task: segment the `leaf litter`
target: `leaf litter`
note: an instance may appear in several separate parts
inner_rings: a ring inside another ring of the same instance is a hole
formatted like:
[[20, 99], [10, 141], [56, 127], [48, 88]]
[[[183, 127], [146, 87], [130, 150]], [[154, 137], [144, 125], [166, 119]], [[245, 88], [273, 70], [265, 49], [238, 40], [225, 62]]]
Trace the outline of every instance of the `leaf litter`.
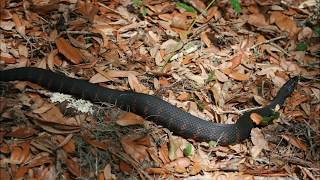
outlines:
[[[0, 179], [21, 178], [63, 178], [125, 179], [129, 178], [142, 179], [232, 179], [281, 177], [318, 179], [320, 175], [320, 133], [319, 43], [320, 35], [319, 29], [320, 7], [316, 0], [294, 1], [240, 1], [241, 13], [237, 15], [231, 4], [235, 1], [148, 1], [85, 1], [79, 0], [41, 1], [0, 1], [0, 57], [1, 69], [33, 66], [62, 73], [113, 89], [134, 91], [157, 96], [194, 115], [216, 123], [234, 123], [240, 113], [265, 104], [275, 96], [278, 89], [290, 76], [301, 75], [300, 83], [283, 108], [277, 111], [281, 115], [271, 125], [252, 130], [250, 139], [236, 145], [220, 146], [218, 142], [198, 142], [173, 135], [169, 131], [134, 114], [121, 111], [112, 105], [101, 102], [96, 105], [69, 97], [67, 106], [61, 96], [56, 96], [56, 101], [50, 100], [32, 83], [16, 83], [16, 87], [1, 88], [0, 113]], [[260, 123], [264, 117], [254, 115], [253, 120]]]

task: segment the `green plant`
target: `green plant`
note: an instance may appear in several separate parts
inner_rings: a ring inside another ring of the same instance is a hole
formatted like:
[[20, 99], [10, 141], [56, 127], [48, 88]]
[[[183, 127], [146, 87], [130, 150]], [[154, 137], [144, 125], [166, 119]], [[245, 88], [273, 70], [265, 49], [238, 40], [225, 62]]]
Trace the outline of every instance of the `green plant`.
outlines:
[[133, 6], [138, 9], [139, 9], [141, 15], [144, 17], [147, 15], [147, 9], [143, 3], [143, 1], [141, 0], [132, 0]]
[[239, 15], [241, 11], [241, 7], [239, 1], [237, 0], [230, 0], [231, 5], [237, 14], [238, 15]]
[[297, 45], [296, 50], [299, 51], [306, 51], [307, 50], [307, 46], [306, 43], [302, 42], [299, 42]]
[[178, 2], [177, 1], [176, 6], [177, 8], [181, 8], [186, 10], [188, 12], [196, 13], [196, 10], [192, 7], [184, 3]]

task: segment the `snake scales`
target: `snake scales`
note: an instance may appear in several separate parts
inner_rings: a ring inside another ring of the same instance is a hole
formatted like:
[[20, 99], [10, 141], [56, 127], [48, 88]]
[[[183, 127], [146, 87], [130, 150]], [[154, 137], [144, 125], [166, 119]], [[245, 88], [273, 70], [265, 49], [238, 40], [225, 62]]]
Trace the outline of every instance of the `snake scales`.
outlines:
[[128, 91], [122, 91], [105, 88], [90, 83], [84, 80], [75, 79], [46, 70], [37, 68], [27, 67], [0, 71], [0, 81], [12, 81], [16, 80], [25, 81], [36, 83], [49, 90], [73, 95], [80, 98], [89, 100], [93, 102], [106, 102], [114, 104], [124, 110], [131, 109], [129, 110], [167, 128], [176, 134], [186, 138], [191, 138], [198, 141], [217, 141], [221, 144], [225, 145], [240, 142], [249, 137], [250, 132], [254, 125], [250, 118], [250, 113], [256, 113], [264, 117], [267, 116], [271, 116], [274, 112], [273, 110], [277, 104], [281, 106], [284, 104], [286, 98], [291, 95], [299, 79], [297, 76], [290, 79], [282, 86], [272, 101], [265, 107], [247, 112], [240, 116], [237, 122], [233, 124], [221, 124], [203, 120], [188, 113], [178, 108], [159, 98], [145, 94]]

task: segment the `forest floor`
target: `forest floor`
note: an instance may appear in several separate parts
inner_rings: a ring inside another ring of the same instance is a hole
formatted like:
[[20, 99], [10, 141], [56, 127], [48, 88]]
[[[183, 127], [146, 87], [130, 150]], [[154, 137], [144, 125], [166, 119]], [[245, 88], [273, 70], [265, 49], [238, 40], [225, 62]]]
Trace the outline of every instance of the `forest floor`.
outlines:
[[127, 0], [120, 1], [86, 0], [38, 0], [18, 1], [2, 0], [0, 4], [0, 70], [22, 67], [37, 67], [60, 73], [113, 89], [134, 91], [159, 97], [193, 115], [217, 123], [234, 124], [242, 112], [268, 104], [280, 88], [290, 77], [299, 76], [300, 80], [294, 92], [287, 99], [283, 108], [277, 109], [280, 116], [268, 125], [252, 129], [250, 137], [241, 143], [225, 146], [213, 141], [199, 142], [181, 137], [167, 129], [145, 120], [141, 117], [129, 112], [122, 111], [110, 104], [103, 103], [95, 104], [45, 90], [35, 84], [19, 81], [7, 83], [1, 82], [0, 113], [0, 179], [97, 179], [101, 180], [120, 179], [295, 179], [320, 179], [320, 2], [315, 0], [285, 0], [243, 1], [239, 4], [234, 0], [211, 1]]

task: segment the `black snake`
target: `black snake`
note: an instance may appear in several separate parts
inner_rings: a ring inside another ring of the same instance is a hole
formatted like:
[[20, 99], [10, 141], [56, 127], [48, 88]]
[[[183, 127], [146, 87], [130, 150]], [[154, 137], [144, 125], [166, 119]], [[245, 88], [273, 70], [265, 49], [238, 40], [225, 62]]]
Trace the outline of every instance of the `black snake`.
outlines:
[[159, 98], [145, 94], [128, 91], [122, 91], [105, 88], [88, 82], [84, 80], [75, 79], [46, 70], [37, 68], [27, 67], [0, 71], [0, 81], [15, 81], [13, 80], [29, 81], [41, 85], [49, 90], [73, 95], [80, 98], [89, 100], [93, 102], [106, 102], [114, 104], [124, 110], [131, 109], [129, 110], [167, 128], [176, 134], [186, 138], [191, 138], [200, 141], [217, 141], [221, 144], [225, 145], [239, 142], [249, 137], [251, 129], [255, 126], [250, 117], [251, 113], [256, 113], [264, 117], [270, 117], [274, 112], [273, 110], [276, 105], [283, 105], [286, 98], [291, 95], [299, 79], [297, 76], [290, 79], [281, 87], [276, 96], [268, 105], [262, 108], [246, 112], [241, 116], [235, 124], [225, 124], [213, 123], [194, 116], [178, 108]]

